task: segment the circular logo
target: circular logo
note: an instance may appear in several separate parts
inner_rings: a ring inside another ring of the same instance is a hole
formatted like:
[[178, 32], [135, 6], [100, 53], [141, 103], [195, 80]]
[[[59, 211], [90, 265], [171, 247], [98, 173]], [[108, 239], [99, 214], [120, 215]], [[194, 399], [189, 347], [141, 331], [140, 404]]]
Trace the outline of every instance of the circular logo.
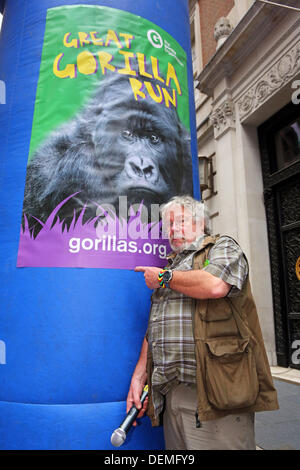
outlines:
[[159, 33], [154, 30], [149, 30], [147, 34], [147, 37], [150, 43], [156, 48], [162, 48], [163, 44], [163, 41]]
[[296, 262], [295, 271], [296, 271], [296, 275], [299, 281], [300, 279], [300, 257], [299, 257]]

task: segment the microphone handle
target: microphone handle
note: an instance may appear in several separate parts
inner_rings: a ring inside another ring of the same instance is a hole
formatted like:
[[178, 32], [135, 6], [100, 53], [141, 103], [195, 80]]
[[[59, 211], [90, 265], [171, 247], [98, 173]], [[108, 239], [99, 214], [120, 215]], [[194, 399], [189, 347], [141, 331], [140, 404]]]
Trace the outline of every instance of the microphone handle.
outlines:
[[[133, 405], [130, 410], [121, 424], [119, 428], [123, 430], [126, 434], [127, 433], [132, 424], [135, 420], [140, 411]], [[148, 387], [145, 387], [140, 399], [142, 406], [148, 394]]]

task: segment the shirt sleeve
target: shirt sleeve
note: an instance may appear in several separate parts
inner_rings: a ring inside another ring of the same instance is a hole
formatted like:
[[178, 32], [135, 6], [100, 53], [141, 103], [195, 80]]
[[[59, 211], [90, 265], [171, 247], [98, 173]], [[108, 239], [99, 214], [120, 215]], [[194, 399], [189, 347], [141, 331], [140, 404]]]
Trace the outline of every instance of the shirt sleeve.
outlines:
[[224, 236], [219, 239], [211, 249], [208, 256], [208, 264], [202, 269], [213, 275], [220, 278], [232, 286], [228, 296], [238, 296], [248, 275], [248, 263], [240, 247], [232, 238]]

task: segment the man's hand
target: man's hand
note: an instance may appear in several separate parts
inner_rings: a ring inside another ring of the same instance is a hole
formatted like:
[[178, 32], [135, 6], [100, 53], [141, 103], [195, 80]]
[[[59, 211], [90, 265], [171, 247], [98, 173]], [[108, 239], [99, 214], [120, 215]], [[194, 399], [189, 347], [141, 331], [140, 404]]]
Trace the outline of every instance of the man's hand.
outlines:
[[[148, 346], [148, 342], [145, 336], [143, 343], [139, 359], [132, 377], [130, 387], [127, 398], [127, 414], [133, 405], [135, 405], [137, 409], [140, 409], [140, 413], [138, 414], [138, 418], [142, 416], [145, 412], [148, 406], [148, 396], [145, 400], [142, 408], [140, 399], [142, 392], [147, 380], [147, 373], [146, 369]], [[133, 422], [134, 426], [136, 426], [137, 422]]]
[[[140, 398], [142, 394], [145, 383], [140, 379], [133, 376], [128, 394], [127, 399], [126, 406], [127, 404], [126, 413], [128, 413], [132, 406], [135, 405], [137, 409], [141, 410], [140, 411], [137, 417], [138, 418], [142, 417], [145, 413], [147, 409], [148, 405], [148, 398], [147, 396], [144, 402], [142, 407], [141, 403]], [[136, 420], [133, 424], [135, 427], [137, 424]]]
[[158, 275], [161, 270], [161, 268], [142, 266], [137, 266], [135, 269], [136, 272], [144, 272], [144, 276], [146, 284], [149, 289], [155, 289], [160, 287], [158, 280]]

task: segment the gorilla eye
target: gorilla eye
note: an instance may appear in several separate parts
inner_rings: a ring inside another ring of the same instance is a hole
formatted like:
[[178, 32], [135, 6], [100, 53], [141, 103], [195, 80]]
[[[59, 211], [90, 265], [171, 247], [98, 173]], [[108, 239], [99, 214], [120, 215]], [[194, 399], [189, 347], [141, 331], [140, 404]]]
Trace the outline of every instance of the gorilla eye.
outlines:
[[156, 144], [160, 142], [160, 138], [155, 134], [151, 134], [150, 136], [150, 140], [152, 144], [153, 143]]
[[122, 132], [122, 136], [127, 139], [129, 139], [133, 138], [133, 133], [131, 131], [127, 130], [123, 130]]

